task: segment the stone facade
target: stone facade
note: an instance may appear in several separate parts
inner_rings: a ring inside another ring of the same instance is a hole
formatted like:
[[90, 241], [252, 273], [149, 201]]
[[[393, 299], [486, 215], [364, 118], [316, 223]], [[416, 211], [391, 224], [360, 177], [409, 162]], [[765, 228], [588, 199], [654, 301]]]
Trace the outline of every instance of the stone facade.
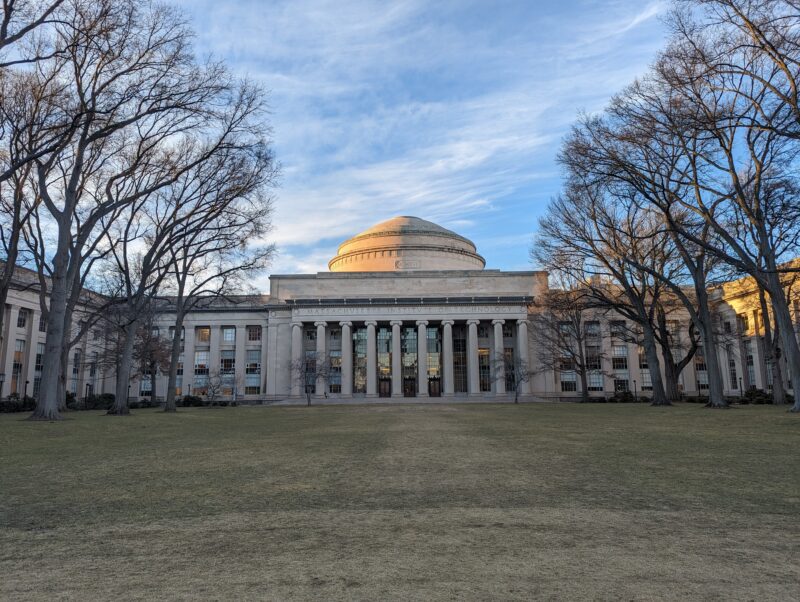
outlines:
[[[574, 371], [543, 367], [536, 329], [537, 303], [548, 289], [547, 273], [486, 270], [471, 241], [418, 218], [394, 218], [342, 244], [327, 273], [271, 276], [269, 295], [239, 298], [193, 310], [185, 319], [178, 394], [215, 395], [226, 399], [303, 402], [308, 395], [318, 399], [365, 400], [416, 398], [480, 400], [509, 399], [516, 391], [525, 400], [574, 398], [578, 393]], [[748, 388], [770, 389], [772, 375], [766, 364], [760, 308], [753, 286], [746, 278], [712, 291], [721, 336], [718, 348], [726, 394], [735, 396]], [[0, 345], [1, 395], [37, 393], [44, 339], [37, 292], [20, 269], [20, 282], [11, 292], [5, 309], [3, 339]], [[590, 318], [599, 325], [597, 343], [602, 359], [588, 382], [591, 396], [608, 396], [623, 388], [647, 396], [650, 376], [638, 345], [614, 339], [608, 326], [620, 317], [598, 314]], [[76, 395], [114, 391], [115, 381], [102, 332], [92, 328], [70, 352], [66, 387]], [[703, 394], [707, 381], [701, 356], [685, 367], [679, 382], [686, 395]], [[140, 376], [130, 384], [130, 398], [165, 396], [166, 374]], [[175, 320], [167, 310], [158, 319], [159, 336], [170, 336]], [[676, 340], [687, 336], [688, 320], [678, 312], [673, 320]], [[452, 269], [452, 256], [466, 262], [467, 269]], [[427, 247], [427, 256], [403, 255], [407, 251]], [[794, 300], [795, 323], [800, 324], [800, 300]], [[393, 253], [376, 259], [375, 253]], [[520, 365], [529, 377], [521, 377]]]

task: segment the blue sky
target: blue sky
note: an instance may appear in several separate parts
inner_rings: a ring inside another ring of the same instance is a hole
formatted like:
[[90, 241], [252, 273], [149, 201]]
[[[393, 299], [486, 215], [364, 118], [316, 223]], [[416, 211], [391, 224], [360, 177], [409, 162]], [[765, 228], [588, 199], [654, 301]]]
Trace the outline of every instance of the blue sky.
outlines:
[[375, 223], [396, 215], [413, 215], [434, 221], [473, 240], [491, 269], [531, 270], [528, 254], [537, 219], [560, 185], [560, 171], [554, 160], [562, 138], [580, 111], [600, 111], [614, 93], [645, 71], [665, 40], [664, 2], [617, 0], [598, 2], [472, 1], [226, 0], [183, 0], [181, 4], [197, 30], [197, 50], [224, 59], [235, 72], [253, 78], [269, 90], [275, 151], [283, 167], [272, 236], [279, 249], [272, 273], [324, 272], [339, 243]]

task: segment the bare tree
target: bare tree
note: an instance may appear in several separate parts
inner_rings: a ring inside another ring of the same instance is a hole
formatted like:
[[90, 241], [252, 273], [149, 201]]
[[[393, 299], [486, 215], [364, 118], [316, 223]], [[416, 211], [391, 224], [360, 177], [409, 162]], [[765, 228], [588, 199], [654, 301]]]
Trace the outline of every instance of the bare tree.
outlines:
[[538, 365], [545, 370], [560, 372], [574, 372], [579, 380], [579, 391], [583, 402], [589, 401], [589, 375], [593, 372], [602, 370], [603, 356], [599, 323], [596, 319], [599, 312], [594, 311], [587, 290], [578, 287], [567, 289], [552, 289], [537, 301], [537, 312], [532, 315], [532, 331], [536, 333]]
[[[3, 10], [0, 22], [0, 63], [0, 69], [23, 63], [27, 63], [47, 59], [52, 53], [41, 52], [41, 45], [32, 44], [27, 48], [20, 49], [20, 44], [24, 39], [29, 38], [39, 29], [58, 21], [58, 8], [69, 3], [64, 0], [3, 0]], [[3, 56], [12, 47], [17, 53], [10, 57]], [[31, 47], [35, 48], [33, 53], [27, 52]]]
[[299, 387], [306, 397], [307, 405], [311, 405], [313, 396], [319, 387], [326, 388], [330, 383], [335, 372], [334, 362], [328, 353], [320, 354], [315, 351], [307, 351], [303, 357], [289, 362], [289, 369], [292, 380], [297, 383]]
[[38, 193], [47, 212], [55, 244], [38, 258], [49, 262], [51, 284], [42, 390], [33, 418], [57, 419], [59, 367], [55, 359], [63, 351], [64, 329], [87, 257], [87, 250], [97, 246], [110, 225], [129, 205], [171, 184], [186, 172], [238, 136], [242, 127], [249, 127], [253, 93], [234, 84], [219, 65], [196, 66], [188, 42], [191, 34], [177, 14], [164, 7], [132, 1], [105, 1], [78, 6], [69, 24], [55, 26], [69, 52], [55, 59], [63, 76], [70, 82], [69, 102], [59, 107], [65, 114], [81, 114], [81, 126], [60, 149], [37, 159], [35, 168]]

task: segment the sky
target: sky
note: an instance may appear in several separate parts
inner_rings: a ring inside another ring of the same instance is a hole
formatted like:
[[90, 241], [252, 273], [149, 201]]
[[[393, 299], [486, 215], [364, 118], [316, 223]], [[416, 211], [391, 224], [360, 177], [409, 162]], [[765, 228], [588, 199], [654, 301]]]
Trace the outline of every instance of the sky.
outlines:
[[562, 139], [581, 112], [600, 112], [613, 95], [646, 71], [665, 41], [665, 2], [642, 0], [583, 1], [425, 0], [392, 1], [348, 0], [182, 0], [178, 3], [194, 24], [198, 54], [223, 59], [235, 73], [258, 82], [268, 91], [274, 150], [282, 168], [270, 238], [279, 249], [270, 271], [279, 274], [323, 272], [341, 242], [374, 224], [400, 214], [431, 220], [473, 240], [491, 269], [532, 270], [529, 254], [538, 218], [561, 186], [561, 171], [555, 160]]

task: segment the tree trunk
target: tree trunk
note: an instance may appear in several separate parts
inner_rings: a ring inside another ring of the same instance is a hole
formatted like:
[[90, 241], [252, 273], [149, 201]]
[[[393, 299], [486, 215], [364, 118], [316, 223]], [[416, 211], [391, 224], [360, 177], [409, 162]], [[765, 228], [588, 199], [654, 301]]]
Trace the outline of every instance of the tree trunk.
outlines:
[[581, 403], [589, 403], [588, 381], [587, 372], [585, 368], [578, 371], [580, 376], [581, 390]]
[[648, 364], [648, 370], [650, 374], [652, 389], [651, 405], [658, 406], [663, 406], [672, 405], [666, 394], [662, 377], [655, 337], [652, 327], [648, 322], [642, 325], [643, 331], [643, 345]]
[[[672, 359], [671, 352], [669, 357], [664, 356], [664, 365], [665, 377], [664, 384], [666, 397], [668, 401], [675, 402], [680, 400], [680, 393], [678, 380], [680, 375], [677, 372], [677, 367]], [[663, 354], [663, 346], [662, 348], [662, 356]]]
[[116, 392], [114, 405], [108, 412], [109, 415], [129, 415], [128, 400], [128, 388], [130, 381], [130, 376], [135, 344], [135, 336], [138, 325], [138, 320], [134, 320], [122, 330], [124, 339], [121, 350], [120, 361], [117, 375]]
[[[176, 412], [176, 395], [177, 373], [178, 364], [181, 352], [181, 338], [183, 329], [184, 313], [182, 308], [179, 304], [176, 308], [176, 320], [172, 343], [168, 380], [164, 411], [167, 412]], [[184, 368], [183, 366], [184, 377], [186, 374], [186, 364], [188, 358], [184, 358]]]
[[151, 388], [151, 402], [155, 403], [157, 396], [157, 377], [157, 365], [155, 362], [151, 362], [150, 366]]
[[60, 396], [64, 394], [61, 386], [62, 368], [62, 355], [65, 342], [65, 321], [67, 309], [67, 298], [68, 294], [67, 277], [68, 251], [65, 244], [60, 239], [59, 250], [53, 260], [53, 271], [51, 277], [50, 301], [39, 394], [36, 407], [30, 419], [35, 420], [57, 420], [62, 418], [59, 409], [61, 403]]
[[780, 347], [778, 343], [779, 331], [779, 327], [773, 328], [765, 293], [762, 287], [759, 287], [759, 300], [761, 309], [764, 332], [764, 346], [769, 354], [768, 360], [772, 378], [772, 392], [773, 404], [778, 405], [782, 405], [786, 403], [786, 393], [783, 381], [782, 372], [780, 364]]
[[698, 306], [698, 314], [701, 324], [701, 336], [703, 340], [703, 350], [708, 378], [709, 396], [708, 407], [723, 408], [729, 406], [724, 396], [724, 391], [719, 359], [717, 354], [715, 333], [711, 314], [708, 304], [708, 297], [706, 291], [700, 287], [696, 287]]
[[794, 327], [786, 298], [778, 274], [771, 271], [768, 277], [771, 285], [770, 295], [776, 326], [783, 344], [783, 354], [786, 358], [791, 379], [795, 402], [791, 409], [792, 412], [800, 412], [800, 346], [795, 335]]

